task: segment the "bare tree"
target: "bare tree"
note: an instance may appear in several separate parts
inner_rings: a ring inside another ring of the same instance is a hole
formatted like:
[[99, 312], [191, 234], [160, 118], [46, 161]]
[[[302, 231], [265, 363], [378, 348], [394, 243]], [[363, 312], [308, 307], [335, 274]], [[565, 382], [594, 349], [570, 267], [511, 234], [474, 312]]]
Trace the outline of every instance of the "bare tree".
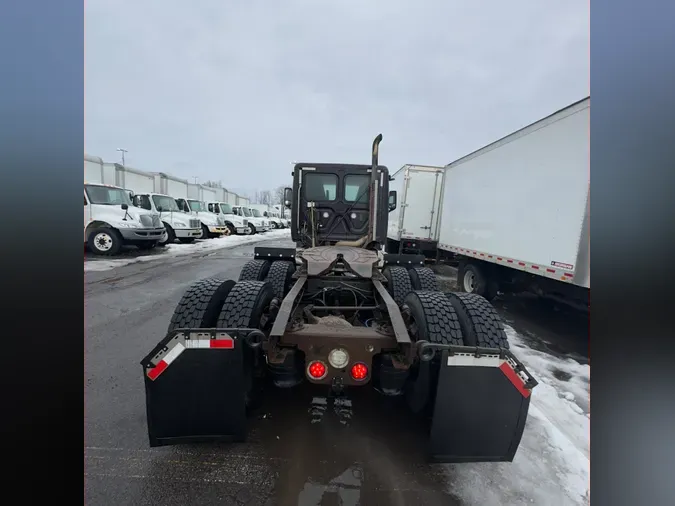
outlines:
[[274, 191], [273, 200], [272, 204], [277, 205], [283, 206], [284, 194], [284, 186], [278, 186]]

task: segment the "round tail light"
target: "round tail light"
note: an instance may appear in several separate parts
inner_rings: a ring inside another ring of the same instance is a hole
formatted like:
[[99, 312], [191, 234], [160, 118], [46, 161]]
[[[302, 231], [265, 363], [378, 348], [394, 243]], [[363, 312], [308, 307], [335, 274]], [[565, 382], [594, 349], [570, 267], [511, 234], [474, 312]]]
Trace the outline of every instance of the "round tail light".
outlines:
[[318, 380], [322, 379], [326, 376], [327, 372], [327, 367], [323, 362], [319, 361], [312, 361], [307, 368], [307, 372], [309, 376], [313, 379]]
[[358, 381], [366, 379], [368, 375], [368, 367], [363, 363], [357, 363], [352, 366], [351, 371], [351, 375], [353, 379]]

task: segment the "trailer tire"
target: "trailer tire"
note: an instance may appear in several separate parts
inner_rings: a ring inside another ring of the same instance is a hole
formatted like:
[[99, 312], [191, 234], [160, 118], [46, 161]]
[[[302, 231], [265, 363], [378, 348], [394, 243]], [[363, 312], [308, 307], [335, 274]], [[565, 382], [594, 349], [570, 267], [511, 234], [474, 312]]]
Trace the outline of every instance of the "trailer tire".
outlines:
[[438, 344], [462, 346], [464, 342], [463, 336], [457, 313], [447, 297], [442, 292], [426, 291], [413, 291], [405, 297], [405, 303], [410, 310], [410, 314], [415, 327], [411, 333], [411, 337], [416, 341], [423, 340]]
[[119, 252], [123, 243], [123, 239], [120, 233], [115, 229], [108, 227], [99, 227], [91, 230], [87, 238], [87, 244], [91, 252], [97, 255], [113, 256]]
[[457, 283], [459, 291], [476, 294], [484, 297], [488, 300], [494, 299], [498, 292], [498, 285], [495, 281], [490, 281], [486, 275], [486, 270], [483, 266], [473, 262], [460, 262], [458, 270], [458, 276]]
[[246, 263], [242, 269], [238, 281], [263, 281], [267, 276], [270, 269], [270, 262], [266, 260], [261, 260], [257, 259], [255, 260], [251, 260]]
[[222, 307], [229, 293], [236, 283], [232, 280], [224, 280], [216, 278], [207, 278], [199, 281], [190, 286], [181, 299], [174, 312], [168, 330], [169, 332], [178, 328], [206, 328], [215, 327]]
[[496, 310], [487, 299], [479, 295], [471, 293], [457, 293], [447, 292], [446, 296], [456, 311], [466, 346], [476, 346], [490, 348], [501, 348], [510, 349], [504, 326]]
[[273, 262], [270, 267], [266, 279], [272, 286], [276, 297], [282, 300], [287, 293], [292, 281], [292, 276], [296, 269], [296, 267], [294, 263], [290, 261], [278, 261]]
[[413, 290], [434, 291], [438, 291], [438, 286], [435, 273], [428, 267], [413, 267], [408, 272]]
[[262, 281], [252, 281], [249, 280], [237, 282], [230, 291], [223, 305], [216, 325], [220, 328], [259, 328], [263, 314], [265, 309], [269, 307], [270, 303], [274, 297], [274, 291], [270, 283]]
[[399, 307], [403, 304], [407, 295], [413, 291], [410, 278], [406, 268], [398, 266], [390, 266], [383, 269], [382, 273], [387, 280], [387, 289], [394, 300]]

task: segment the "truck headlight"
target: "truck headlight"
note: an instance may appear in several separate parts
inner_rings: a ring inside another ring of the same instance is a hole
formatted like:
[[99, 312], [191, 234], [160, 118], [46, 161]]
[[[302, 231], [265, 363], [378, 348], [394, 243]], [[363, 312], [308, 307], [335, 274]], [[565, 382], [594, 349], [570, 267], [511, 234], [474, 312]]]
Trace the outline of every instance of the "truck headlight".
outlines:
[[174, 221], [174, 225], [178, 227], [185, 228], [187, 228], [187, 224], [183, 222], [179, 221]]

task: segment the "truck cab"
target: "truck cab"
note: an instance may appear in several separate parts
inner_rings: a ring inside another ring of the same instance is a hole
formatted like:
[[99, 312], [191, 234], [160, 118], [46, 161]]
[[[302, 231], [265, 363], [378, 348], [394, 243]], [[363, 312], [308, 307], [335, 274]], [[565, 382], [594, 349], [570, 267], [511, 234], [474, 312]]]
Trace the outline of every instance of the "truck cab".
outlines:
[[162, 246], [173, 243], [177, 239], [183, 243], [190, 243], [202, 235], [201, 223], [199, 219], [193, 217], [183, 212], [174, 198], [167, 195], [155, 193], [142, 193], [133, 195], [132, 200], [134, 206], [158, 213], [166, 230], [166, 234], [160, 240], [158, 245]]
[[[295, 165], [293, 173], [293, 187], [285, 190], [284, 204], [291, 210], [291, 236], [299, 247], [311, 247], [321, 245], [330, 245], [344, 241], [365, 241], [369, 232], [370, 218], [370, 185], [372, 169], [370, 165], [334, 164], [317, 164], [304, 163]], [[386, 243], [387, 235], [388, 213], [396, 209], [396, 191], [389, 192], [389, 173], [387, 167], [378, 165], [376, 179], [376, 206], [372, 241], [382, 246]]]
[[203, 239], [217, 237], [230, 233], [223, 217], [215, 213], [208, 211], [206, 203], [195, 199], [188, 199], [178, 198], [176, 201], [179, 207], [188, 214], [200, 220], [202, 233], [197, 239]]
[[231, 205], [223, 202], [211, 201], [206, 203], [208, 211], [223, 217], [225, 224], [232, 235], [236, 234], [245, 235], [249, 234], [250, 230], [247, 219], [237, 215], [233, 211]]
[[269, 221], [261, 216], [263, 215], [258, 211], [247, 206], [232, 206], [233, 213], [239, 216], [247, 218], [249, 227], [251, 231], [251, 234], [266, 232], [269, 227]]
[[282, 224], [279, 218], [275, 214], [273, 210], [266, 204], [252, 204], [248, 206], [254, 214], [259, 213], [259, 217], [266, 219], [268, 223], [268, 227], [272, 229], [278, 229], [282, 228]]
[[145, 211], [134, 207], [126, 191], [122, 188], [110, 185], [84, 183], [84, 242], [89, 248], [92, 253], [99, 255], [113, 255], [119, 252], [123, 245], [134, 245], [142, 249], [151, 249], [157, 245], [164, 233], [164, 228], [157, 214], [150, 211]]

